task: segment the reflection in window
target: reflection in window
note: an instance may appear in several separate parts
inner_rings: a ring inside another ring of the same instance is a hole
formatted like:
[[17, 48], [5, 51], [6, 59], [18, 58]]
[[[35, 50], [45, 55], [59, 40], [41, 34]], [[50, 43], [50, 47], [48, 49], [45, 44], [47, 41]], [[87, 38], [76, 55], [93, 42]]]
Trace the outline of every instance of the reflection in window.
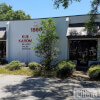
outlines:
[[84, 55], [82, 54], [85, 54], [85, 59], [90, 60], [96, 60], [97, 58], [97, 41], [95, 40], [71, 40], [69, 41], [70, 45], [69, 52], [70, 58], [70, 60], [76, 60]]
[[6, 41], [0, 41], [0, 60], [2, 58], [6, 58]]
[[70, 41], [70, 50], [69, 48], [70, 55], [70, 59], [72, 60], [76, 60], [77, 58], [77, 41]]
[[88, 48], [89, 52], [89, 60], [96, 60], [97, 56], [97, 41], [91, 41], [93, 40], [89, 41], [89, 50]]

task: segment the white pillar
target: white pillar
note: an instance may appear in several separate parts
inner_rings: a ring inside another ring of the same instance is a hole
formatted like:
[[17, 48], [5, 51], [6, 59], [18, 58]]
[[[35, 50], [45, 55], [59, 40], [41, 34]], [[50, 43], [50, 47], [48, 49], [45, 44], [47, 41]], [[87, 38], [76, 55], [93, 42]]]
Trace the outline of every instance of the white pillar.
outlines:
[[6, 25], [6, 58], [9, 62], [10, 61], [10, 57], [9, 54], [10, 56], [9, 51], [10, 53], [9, 48], [9, 34], [10, 36], [9, 32], [10, 34], [9, 30], [10, 26], [10, 22], [8, 21]]
[[[69, 60], [69, 41], [67, 37], [67, 33], [66, 33], [66, 42], [67, 42], [67, 60]], [[69, 21], [70, 21], [69, 17], [66, 18], [67, 26], [66, 28], [68, 30], [68, 27], [69, 27]], [[66, 32], [67, 32], [67, 31]]]

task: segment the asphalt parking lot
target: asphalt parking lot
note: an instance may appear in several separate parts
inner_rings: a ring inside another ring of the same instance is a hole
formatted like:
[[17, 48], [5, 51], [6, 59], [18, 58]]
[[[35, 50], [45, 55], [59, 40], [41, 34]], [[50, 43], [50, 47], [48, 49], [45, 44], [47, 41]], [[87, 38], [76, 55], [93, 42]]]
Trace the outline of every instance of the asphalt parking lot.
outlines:
[[46, 78], [40, 77], [36, 78], [27, 76], [13, 75], [0, 75], [0, 100], [73, 100], [73, 89], [76, 88], [82, 88], [84, 87], [89, 88], [93, 87], [91, 88], [100, 88], [100, 84], [95, 82], [87, 81], [88, 82], [84, 81], [80, 81], [72, 79], [71, 81], [71, 79], [67, 79], [63, 80], [56, 78]]

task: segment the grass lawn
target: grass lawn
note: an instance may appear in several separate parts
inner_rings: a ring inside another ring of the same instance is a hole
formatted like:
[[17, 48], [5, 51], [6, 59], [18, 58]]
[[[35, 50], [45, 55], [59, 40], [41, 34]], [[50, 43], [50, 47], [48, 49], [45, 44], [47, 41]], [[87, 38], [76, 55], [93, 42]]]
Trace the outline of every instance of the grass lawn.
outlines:
[[7, 74], [20, 75], [24, 75], [33, 76], [34, 74], [34, 70], [32, 70], [26, 67], [23, 67], [19, 70], [17, 70], [11, 71], [7, 69], [3, 66], [2, 68], [0, 65], [0, 74]]
[[52, 77], [56, 77], [56, 71], [47, 71], [37, 72], [36, 70], [32, 70], [27, 67], [23, 67], [19, 70], [17, 70], [11, 71], [5, 68], [7, 66], [5, 65], [1, 66], [0, 67], [0, 74], [7, 74], [18, 75], [22, 75], [35, 76], [43, 76]]

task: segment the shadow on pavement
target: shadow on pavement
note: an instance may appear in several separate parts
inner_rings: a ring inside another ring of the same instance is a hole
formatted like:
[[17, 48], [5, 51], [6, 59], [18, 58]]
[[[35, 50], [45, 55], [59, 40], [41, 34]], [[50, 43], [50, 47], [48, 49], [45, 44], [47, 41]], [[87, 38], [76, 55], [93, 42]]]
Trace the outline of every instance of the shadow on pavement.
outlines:
[[73, 89], [76, 88], [86, 87], [90, 88], [93, 87], [97, 88], [95, 87], [100, 87], [100, 85], [98, 85], [95, 83], [88, 82], [84, 82], [76, 80], [62, 80], [55, 78], [44, 78], [38, 77], [40, 78], [27, 77], [29, 78], [25, 78], [25, 79], [22, 83], [15, 85], [11, 85], [4, 87], [5, 93], [9, 93], [11, 94], [7, 97], [0, 99], [1, 100], [63, 100], [69, 97], [72, 97], [73, 95]]

